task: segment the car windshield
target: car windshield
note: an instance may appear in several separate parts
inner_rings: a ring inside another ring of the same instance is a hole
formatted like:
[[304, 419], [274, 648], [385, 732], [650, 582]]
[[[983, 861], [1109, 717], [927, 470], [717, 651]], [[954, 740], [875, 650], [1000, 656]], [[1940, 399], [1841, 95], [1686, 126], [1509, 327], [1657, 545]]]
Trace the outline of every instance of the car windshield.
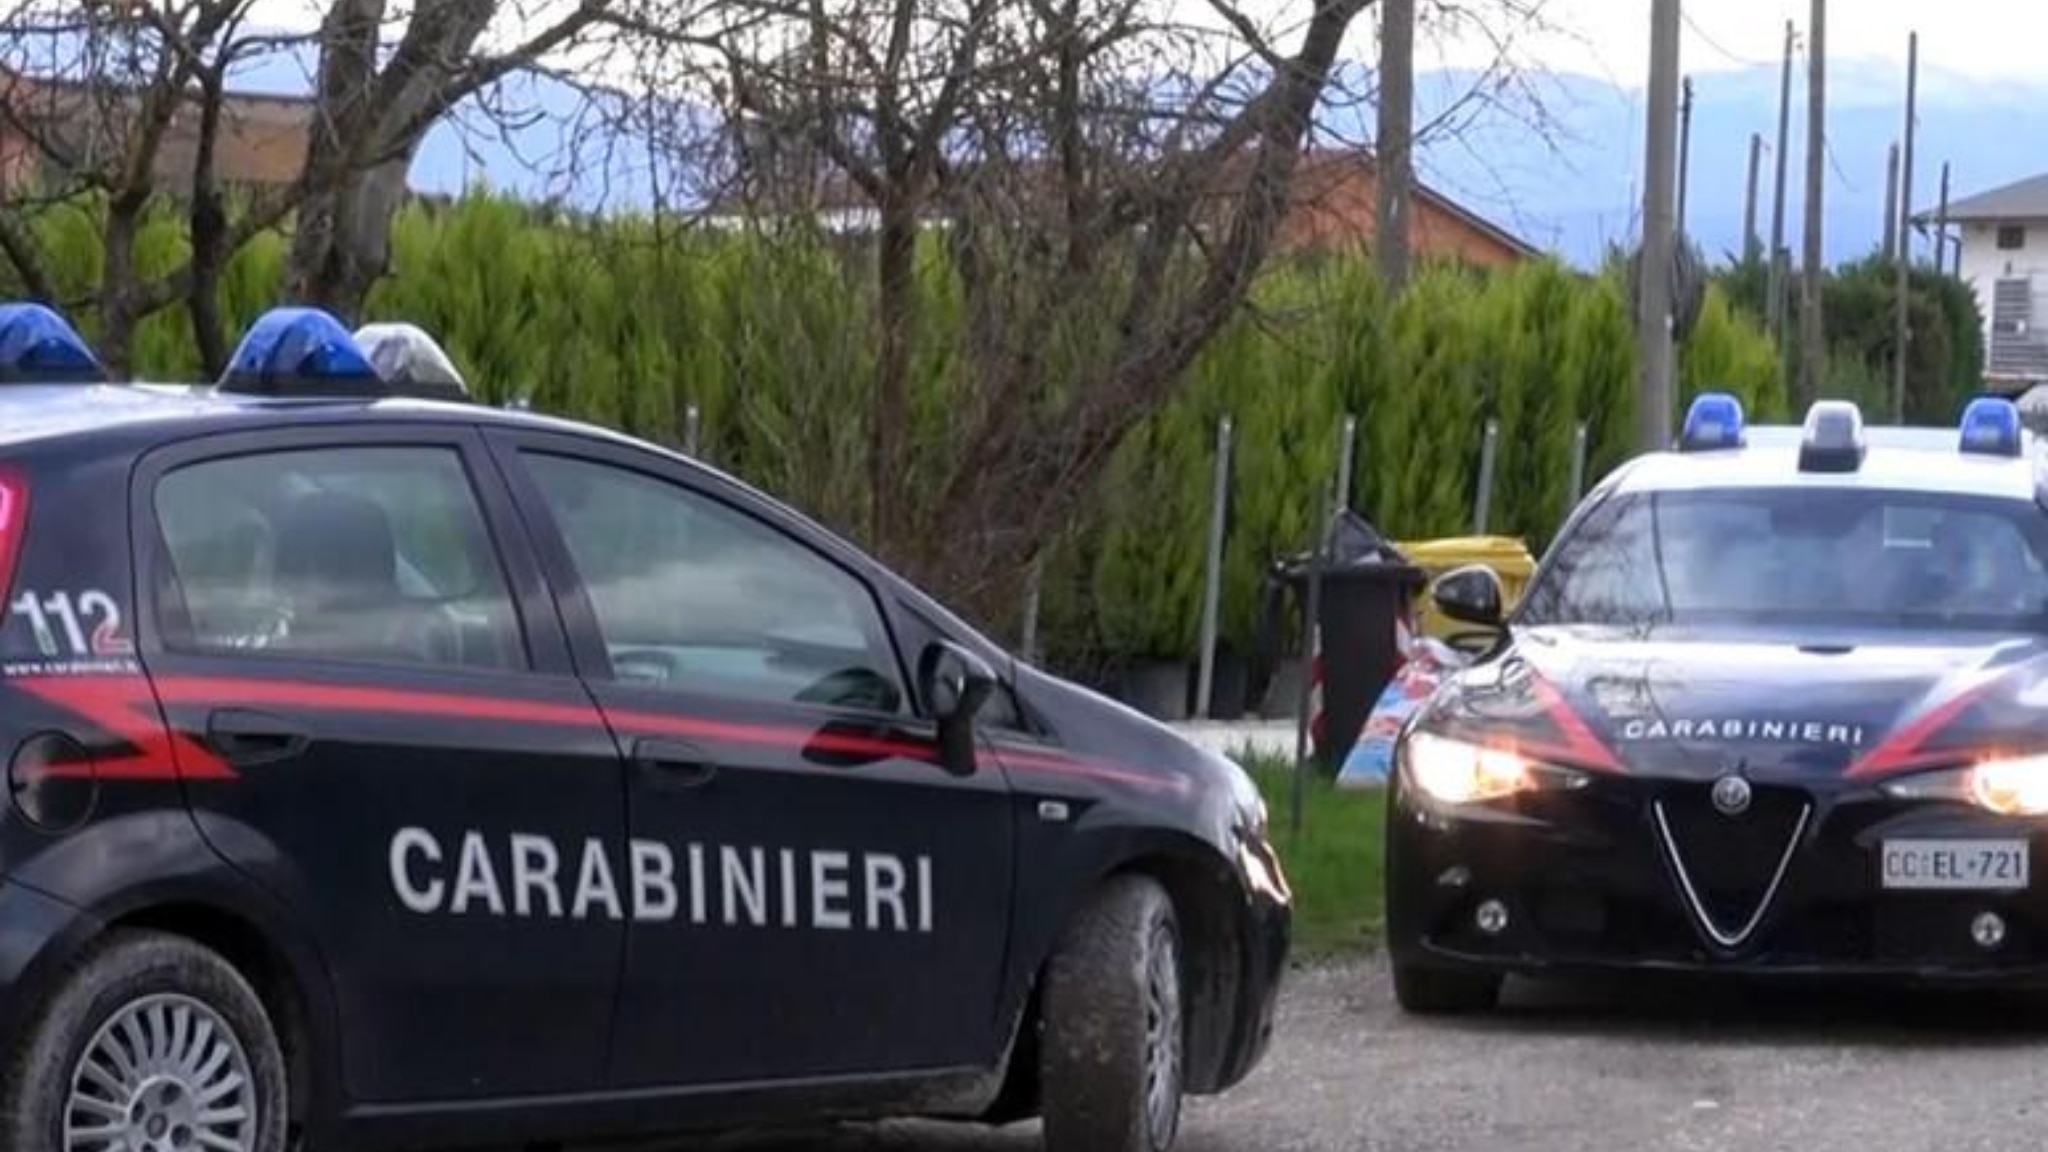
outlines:
[[1882, 629], [2048, 631], [2048, 518], [2031, 502], [1935, 493], [1852, 488], [1735, 488], [1620, 494], [1591, 509], [1556, 546], [1554, 555], [1526, 599], [1518, 620], [1525, 624], [1790, 624]]

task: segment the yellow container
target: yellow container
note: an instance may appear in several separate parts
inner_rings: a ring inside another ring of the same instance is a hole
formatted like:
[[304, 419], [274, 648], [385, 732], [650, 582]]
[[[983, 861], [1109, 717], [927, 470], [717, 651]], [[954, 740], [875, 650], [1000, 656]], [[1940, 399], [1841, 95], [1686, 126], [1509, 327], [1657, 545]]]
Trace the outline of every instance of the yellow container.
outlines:
[[[1397, 544], [1398, 548], [1433, 580], [1446, 572], [1471, 564], [1483, 564], [1493, 569], [1501, 579], [1505, 596], [1504, 607], [1510, 609], [1518, 602], [1536, 567], [1535, 559], [1520, 539], [1495, 536], [1467, 536]], [[1472, 631], [1470, 626], [1440, 616], [1426, 586], [1418, 595], [1416, 605], [1418, 622], [1424, 633], [1443, 640], [1456, 633]]]

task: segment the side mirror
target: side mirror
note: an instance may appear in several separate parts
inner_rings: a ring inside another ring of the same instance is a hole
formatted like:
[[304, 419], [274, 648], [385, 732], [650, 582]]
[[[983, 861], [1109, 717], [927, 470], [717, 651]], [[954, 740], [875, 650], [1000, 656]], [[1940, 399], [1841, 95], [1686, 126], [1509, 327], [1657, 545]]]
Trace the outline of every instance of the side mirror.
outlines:
[[1500, 629], [1504, 624], [1504, 592], [1500, 577], [1490, 568], [1480, 563], [1455, 569], [1438, 578], [1430, 590], [1434, 604], [1443, 615], [1451, 619], [1492, 629]]
[[936, 721], [941, 765], [949, 771], [963, 774], [973, 771], [976, 763], [974, 731], [974, 719], [998, 683], [994, 671], [979, 656], [949, 641], [934, 641], [923, 650], [918, 667], [918, 691], [930, 717]]

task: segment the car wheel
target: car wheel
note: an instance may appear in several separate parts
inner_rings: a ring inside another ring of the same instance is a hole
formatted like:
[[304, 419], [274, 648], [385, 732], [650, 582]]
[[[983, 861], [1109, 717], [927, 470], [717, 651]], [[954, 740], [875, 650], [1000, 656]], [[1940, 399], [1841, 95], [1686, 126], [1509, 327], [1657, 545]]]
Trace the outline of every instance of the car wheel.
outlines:
[[118, 932], [93, 947], [68, 975], [17, 1043], [0, 1102], [0, 1147], [73, 1152], [285, 1152], [287, 1129], [287, 1080], [280, 1045], [261, 1002], [240, 974], [215, 953], [181, 937], [151, 932]]
[[1183, 1086], [1185, 1025], [1182, 1007], [1182, 971], [1177, 920], [1169, 897], [1155, 881], [1127, 875], [1110, 880], [1070, 924], [1047, 969], [1042, 997], [1041, 1090], [1047, 1152], [1166, 1152], [1178, 1133]]
[[1503, 979], [1499, 973], [1452, 971], [1397, 963], [1391, 969], [1397, 1002], [1404, 1011], [1420, 1015], [1441, 1015], [1483, 1012], [1498, 1006]]

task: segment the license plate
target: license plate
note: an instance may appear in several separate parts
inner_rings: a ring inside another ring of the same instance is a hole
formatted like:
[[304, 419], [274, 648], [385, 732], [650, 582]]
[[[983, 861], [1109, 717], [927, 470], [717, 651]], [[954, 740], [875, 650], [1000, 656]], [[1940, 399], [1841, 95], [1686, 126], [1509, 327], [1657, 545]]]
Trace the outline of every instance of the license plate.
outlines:
[[1882, 888], [1891, 889], [2023, 890], [2029, 885], [2029, 856], [2027, 840], [1958, 839], [1938, 840], [1887, 840], [1882, 847]]

